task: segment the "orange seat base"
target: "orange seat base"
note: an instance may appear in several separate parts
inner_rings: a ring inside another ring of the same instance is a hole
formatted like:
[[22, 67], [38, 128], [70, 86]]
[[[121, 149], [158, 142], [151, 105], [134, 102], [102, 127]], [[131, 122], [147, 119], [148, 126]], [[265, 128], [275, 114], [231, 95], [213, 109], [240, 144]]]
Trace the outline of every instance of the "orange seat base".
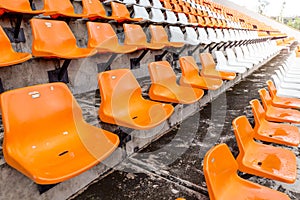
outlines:
[[297, 123], [300, 123], [300, 112], [297, 110], [281, 108], [272, 106], [268, 106], [266, 113], [266, 119], [270, 121], [279, 122]]
[[261, 123], [260, 121], [260, 125], [255, 135], [255, 138], [261, 140], [268, 142], [270, 142], [280, 144], [294, 146], [298, 146], [300, 142], [300, 133], [298, 128], [294, 126], [292, 126], [288, 124], [282, 124], [274, 123], [266, 121], [262, 121]]
[[296, 157], [293, 152], [286, 149], [265, 145], [257, 143], [252, 143], [245, 152], [245, 155], [242, 156], [238, 155], [237, 159], [239, 166], [240, 171], [247, 173], [272, 179], [288, 183], [294, 183], [296, 179], [297, 174]]
[[291, 98], [281, 97], [276, 96], [272, 98], [272, 104], [275, 106], [285, 108], [289, 108], [300, 109], [300, 99]]
[[206, 73], [207, 72], [200, 71], [202, 72], [200, 72], [202, 76], [206, 77], [219, 79], [226, 80], [231, 80], [235, 79], [236, 75], [236, 73], [232, 72], [228, 72], [218, 71]]
[[220, 88], [222, 86], [223, 82], [222, 80], [218, 79], [211, 78], [207, 77], [202, 77], [198, 75], [191, 77], [190, 76], [189, 79], [187, 79], [183, 77], [180, 80], [180, 84], [194, 87], [207, 90], [216, 90]]

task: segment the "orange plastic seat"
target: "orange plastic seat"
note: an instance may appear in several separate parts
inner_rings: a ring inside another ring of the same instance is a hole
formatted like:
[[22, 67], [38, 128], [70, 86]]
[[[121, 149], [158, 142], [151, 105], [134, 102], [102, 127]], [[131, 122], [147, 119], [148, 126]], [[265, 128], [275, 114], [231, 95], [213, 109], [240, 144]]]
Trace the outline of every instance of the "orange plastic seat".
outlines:
[[80, 18], [84, 17], [84, 15], [75, 13], [74, 8], [70, 0], [44, 0], [44, 8], [45, 12], [43, 13], [45, 16], [49, 16], [52, 18], [65, 17], [76, 18]]
[[255, 100], [250, 101], [255, 122], [254, 133], [254, 137], [257, 139], [268, 142], [272, 142], [274, 143], [293, 146], [298, 146], [300, 142], [300, 133], [298, 127], [293, 126], [288, 124], [276, 123], [267, 121], [265, 118], [265, 112], [262, 106], [258, 100], [254, 99]]
[[195, 15], [189, 14], [188, 13], [188, 17], [189, 23], [197, 25], [196, 24], [198, 25], [198, 20]]
[[206, 27], [207, 25], [206, 21], [202, 18], [204, 17], [198, 16], [197, 15], [197, 20], [200, 27]]
[[300, 111], [292, 109], [276, 107], [272, 105], [272, 100], [268, 92], [264, 89], [260, 89], [259, 92], [261, 100], [262, 100], [263, 106], [266, 112], [266, 119], [270, 121], [279, 122], [298, 123], [300, 123]]
[[38, 19], [35, 18], [30, 20], [31, 25], [32, 29], [33, 38], [32, 47], [32, 54], [36, 57], [48, 57], [61, 58], [68, 59], [81, 58], [93, 55], [97, 53], [97, 50], [92, 48], [79, 48], [76, 44], [76, 39], [73, 34], [66, 22], [61, 21]]
[[0, 41], [1, 45], [0, 54], [0, 67], [2, 67], [16, 64], [24, 62], [28, 60], [32, 57], [30, 53], [27, 53], [17, 52], [13, 49], [9, 39], [3, 30], [1, 26], [0, 27]]
[[178, 4], [180, 5], [184, 5], [184, 2], [182, 0], [178, 0]]
[[137, 46], [138, 49], [146, 49], [159, 50], [163, 48], [164, 48], [165, 45], [156, 43], [149, 43], [148, 44], [146, 35], [144, 32], [141, 26], [140, 25], [132, 24], [123, 24], [125, 38], [124, 40], [124, 44], [133, 46]]
[[112, 27], [109, 23], [91, 22], [87, 22], [88, 38], [88, 44], [87, 44], [89, 48], [95, 48], [97, 49], [99, 53], [120, 53], [120, 54], [133, 52], [137, 50], [137, 46], [124, 45], [120, 45], [118, 39], [118, 38]]
[[281, 97], [277, 96], [277, 90], [274, 84], [271, 80], [268, 80], [267, 83], [269, 92], [271, 96], [272, 100], [272, 105], [275, 106], [285, 108], [289, 108], [300, 109], [300, 99], [295, 98]]
[[81, 109], [66, 84], [60, 83], [49, 83], [12, 90], [1, 94], [1, 103], [4, 131], [4, 136], [3, 151], [5, 159], [8, 164], [39, 184], [53, 184], [67, 180], [87, 170], [106, 158], [116, 149], [119, 143], [119, 139], [117, 135], [90, 125], [85, 122], [83, 118]]
[[163, 2], [163, 4], [165, 9], [172, 10], [173, 9], [172, 6], [169, 1], [165, 0]]
[[1, 0], [0, 3], [0, 15], [4, 14], [6, 12], [20, 13], [27, 14], [31, 14], [35, 15], [36, 14], [40, 14], [44, 12], [44, 10], [32, 10], [31, 6], [30, 5], [29, 0]]
[[187, 14], [191, 14], [189, 8], [187, 6], [183, 5], [181, 6], [180, 6], [182, 10], [183, 13]]
[[203, 16], [203, 18], [207, 27], [209, 27], [213, 28], [215, 25], [211, 19], [211, 18], [207, 16]]
[[166, 102], [178, 103], [189, 104], [193, 103], [199, 100], [203, 96], [204, 92], [202, 89], [194, 88], [185, 86], [181, 86], [176, 83], [176, 75], [173, 70], [168, 61], [159, 61], [157, 62], [151, 62], [148, 66], [152, 83], [149, 92], [150, 99]]
[[296, 157], [292, 151], [286, 149], [258, 143], [253, 140], [254, 132], [246, 116], [240, 116], [233, 121], [233, 127], [239, 149], [239, 153], [236, 160], [239, 166], [239, 170], [243, 172], [276, 180], [288, 183], [294, 183], [296, 179], [297, 173], [297, 168]]
[[168, 38], [168, 36], [165, 30], [162, 26], [156, 25], [150, 25], [149, 28], [151, 36], [151, 40], [150, 43], [161, 45], [160, 44], [167, 46], [165, 47], [177, 47], [175, 48], [183, 47], [184, 45], [184, 43], [176, 42], [170, 42]]
[[126, 5], [120, 3], [112, 2], [111, 3], [112, 13], [111, 18], [118, 22], [131, 21], [136, 22], [144, 20], [141, 18], [132, 18], [131, 19], [130, 14], [126, 6]]
[[174, 110], [173, 106], [169, 104], [165, 104], [152, 101], [146, 100], [142, 97], [142, 93], [141, 88], [133, 75], [129, 69], [118, 69], [100, 73], [98, 76], [98, 81], [100, 90], [101, 98], [101, 102], [99, 110], [99, 116], [102, 121], [108, 123], [115, 124], [135, 129], [143, 130], [150, 129], [160, 124], [170, 117]]
[[89, 20], [104, 19], [113, 19], [112, 17], [108, 17], [106, 14], [106, 10], [105, 10], [103, 5], [102, 4], [99, 0], [82, 0], [83, 9], [82, 13], [84, 18], [85, 17], [91, 19]]
[[291, 199], [285, 194], [280, 192], [243, 179], [237, 175], [238, 165], [226, 144], [219, 144], [208, 151], [205, 156], [203, 165], [203, 169], [210, 200], [248, 200], [252, 199], [259, 200], [272, 200], [276, 199], [285, 200]]
[[178, 13], [184, 12], [183, 11], [180, 5], [176, 4], [172, 4], [172, 9], [173, 7], [172, 11]]
[[211, 54], [209, 53], [202, 53], [199, 55], [202, 66], [201, 75], [205, 77], [217, 78], [225, 80], [232, 80], [236, 77], [236, 73], [232, 72], [229, 72], [217, 71], [215, 67], [216, 67], [216, 65]]
[[197, 10], [196, 9], [196, 8], [191, 7], [189, 8], [190, 10], [190, 14], [195, 15], [197, 16], [198, 14]]
[[215, 90], [221, 87], [223, 83], [223, 81], [219, 79], [210, 78], [208, 77], [204, 77], [199, 75], [199, 69], [193, 57], [191, 56], [185, 56], [179, 58], [180, 66], [182, 73], [182, 75], [180, 79], [180, 84], [182, 85], [186, 85], [191, 86], [197, 88], [208, 90]]

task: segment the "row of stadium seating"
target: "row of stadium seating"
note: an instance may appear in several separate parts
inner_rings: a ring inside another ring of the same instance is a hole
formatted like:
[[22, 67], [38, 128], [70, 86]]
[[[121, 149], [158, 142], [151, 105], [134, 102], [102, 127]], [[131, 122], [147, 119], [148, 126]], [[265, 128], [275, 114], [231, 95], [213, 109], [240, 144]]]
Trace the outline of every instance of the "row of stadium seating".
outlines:
[[[284, 63], [272, 78], [276, 84], [276, 88], [272, 80], [267, 81], [268, 90], [264, 88], [259, 90], [260, 97], [262, 101], [263, 107], [258, 99], [256, 99], [250, 101], [255, 122], [255, 126], [253, 129], [246, 116], [241, 116], [235, 119], [232, 123], [239, 150], [239, 154], [235, 160], [226, 144], [220, 144], [212, 148], [206, 154], [203, 167], [209, 193], [210, 199], [244, 199], [253, 198], [276, 199], [290, 199], [287, 195], [260, 185], [247, 181], [237, 175], [237, 170], [247, 173], [263, 177], [288, 183], [294, 183], [297, 176], [297, 164], [295, 155], [291, 150], [255, 142], [254, 139], [271, 143], [297, 147], [300, 144], [299, 127], [287, 123], [300, 123], [300, 118], [299, 79], [297, 72], [300, 59], [296, 58], [296, 54], [292, 54]], [[236, 190], [228, 189], [234, 187]]]
[[[234, 42], [256, 40], [260, 38], [255, 31], [237, 31], [232, 30], [231, 32], [226, 29], [223, 32], [219, 29], [215, 30], [209, 27], [206, 32], [204, 28], [195, 29], [191, 27], [185, 27], [185, 35], [178, 26], [169, 26], [170, 40], [165, 30], [162, 26], [154, 25], [149, 25], [149, 31], [151, 35], [151, 39], [149, 43], [145, 33], [140, 25], [130, 24], [123, 24], [125, 37], [123, 45], [118, 42], [118, 37], [109, 23], [87, 22], [88, 38], [88, 48], [79, 48], [76, 44], [76, 39], [67, 24], [63, 21], [39, 19], [31, 19], [33, 37], [32, 52], [33, 56], [38, 57], [54, 57], [68, 59], [81, 58], [93, 55], [97, 53], [130, 53], [142, 49], [146, 49], [159, 50], [165, 47], [172, 47], [179, 48], [186, 44], [191, 45], [197, 45], [204, 44]], [[12, 48], [9, 40], [4, 31], [0, 29], [1, 39], [7, 48], [7, 53], [10, 57], [6, 56], [0, 60], [1, 66], [7, 66], [23, 62], [31, 58], [30, 53], [16, 53]], [[257, 43], [250, 47], [265, 48], [264, 44]], [[246, 49], [243, 49], [245, 54]], [[48, 41], [50, 37], [51, 42]]]
[[[113, 20], [119, 22], [129, 21], [142, 23], [147, 21], [155, 23], [177, 24], [207, 27], [244, 29], [255, 30], [268, 31], [268, 34], [280, 34], [279, 31], [273, 29], [260, 22], [234, 10], [232, 10], [218, 4], [212, 2], [176, 1], [163, 1], [164, 7], [162, 5], [159, 0], [152, 0], [152, 4], [147, 0], [141, 1], [138, 3], [134, 0], [114, 2], [115, 1], [105, 1], [104, 3], [110, 3], [111, 7], [109, 11], [111, 15], [107, 15], [108, 11], [106, 11], [102, 3], [98, 0], [82, 0], [82, 13], [80, 14], [76, 13], [72, 4], [69, 0], [58, 1], [50, 0], [45, 0], [43, 3], [43, 9], [39, 10], [32, 10], [32, 4], [27, 0], [19, 1], [15, 0], [13, 1], [5, 1], [1, 2], [0, 7], [1, 14], [8, 13], [17, 13], [27, 15], [38, 15], [43, 13], [44, 16], [50, 16], [53, 18], [65, 17], [70, 18], [88, 18], [91, 20], [101, 19], [99, 20]], [[128, 8], [125, 6], [133, 6], [133, 16], [131, 17]], [[146, 9], [151, 9], [150, 16]]]

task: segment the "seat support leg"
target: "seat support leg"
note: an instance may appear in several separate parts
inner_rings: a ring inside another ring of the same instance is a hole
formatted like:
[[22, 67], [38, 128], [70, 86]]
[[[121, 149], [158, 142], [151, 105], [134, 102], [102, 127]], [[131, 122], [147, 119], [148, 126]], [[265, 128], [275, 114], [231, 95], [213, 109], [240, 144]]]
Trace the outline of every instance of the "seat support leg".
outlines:
[[0, 94], [4, 92], [5, 92], [2, 81], [1, 77], [0, 79]]
[[248, 40], [244, 40], [240, 42], [235, 46], [241, 46]]
[[117, 56], [117, 54], [113, 53], [115, 54], [112, 54], [108, 61], [105, 63], [98, 63], [97, 65], [98, 73], [100, 72], [107, 71], [111, 69], [110, 67], [113, 62]]
[[155, 55], [155, 61], [161, 61], [165, 55], [169, 52], [168, 50], [164, 50], [164, 52], [163, 53], [159, 55]]
[[204, 51], [210, 47], [210, 45], [206, 45], [204, 48], [199, 51], [199, 53], [203, 53]]
[[191, 56], [195, 53], [197, 49], [200, 49], [198, 48], [202, 45], [200, 44], [198, 45], [193, 49], [189, 51], [188, 50], [188, 55]]
[[11, 15], [16, 18], [16, 20], [13, 26], [13, 22], [12, 21], [12, 26], [11, 28], [3, 27], [3, 29], [7, 35], [10, 40], [10, 42], [15, 43], [26, 42], [24, 32], [22, 28], [21, 29], [21, 24], [23, 19], [23, 15], [19, 14], [15, 14], [17, 15]]
[[66, 59], [63, 64], [61, 68], [58, 68], [54, 70], [48, 71], [48, 74], [49, 82], [60, 82], [69, 83], [68, 72], [67, 70], [69, 65], [71, 61], [71, 59]]
[[130, 59], [130, 63], [131, 69], [136, 69], [140, 68], [140, 62], [148, 52], [150, 50], [148, 49], [145, 50], [141, 53], [139, 57]]
[[51, 184], [45, 185], [37, 184], [38, 190], [40, 194], [42, 194], [52, 188], [58, 184], [59, 183], [55, 184]]
[[211, 52], [220, 45], [220, 43], [216, 43], [215, 45], [211, 47], [210, 45], [209, 47], [209, 51]]
[[35, 3], [34, 5], [33, 0], [29, 0], [30, 5], [32, 9], [32, 10], [36, 10]]
[[182, 52], [186, 49], [186, 45], [182, 48], [181, 49], [181, 50], [177, 52], [174, 52], [173, 55], [173, 61], [175, 61], [179, 60], [179, 57]]
[[228, 48], [232, 48], [238, 45], [240, 41], [236, 41], [234, 42], [227, 47], [226, 46], [226, 48], [230, 47]]
[[224, 49], [227, 49], [229, 46], [231, 49], [231, 45], [235, 44], [235, 42], [229, 42], [228, 44], [224, 46]]
[[120, 128], [117, 129], [113, 132], [118, 135], [120, 140], [119, 147], [121, 147], [125, 146], [126, 143], [130, 141], [132, 140], [130, 139], [132, 139], [130, 134], [127, 133]]
[[15, 25], [14, 38], [15, 40], [18, 39], [19, 34], [20, 30], [21, 23], [23, 18], [21, 14], [20, 16], [17, 17], [17, 20]]
[[216, 48], [218, 51], [226, 45], [226, 43], [224, 43], [220, 46], [219, 46]]

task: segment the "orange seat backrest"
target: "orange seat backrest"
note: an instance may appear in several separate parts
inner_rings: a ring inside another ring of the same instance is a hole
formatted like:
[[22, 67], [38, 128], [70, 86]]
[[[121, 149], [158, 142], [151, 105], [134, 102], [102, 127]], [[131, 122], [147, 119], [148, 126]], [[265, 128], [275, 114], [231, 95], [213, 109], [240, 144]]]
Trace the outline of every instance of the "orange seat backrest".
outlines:
[[246, 151], [249, 144], [254, 142], [253, 138], [254, 134], [254, 131], [246, 116], [240, 116], [233, 120], [232, 125], [233, 125], [233, 129], [235, 134], [239, 149], [241, 157], [245, 154], [245, 150]]
[[202, 26], [206, 26], [206, 23], [204, 19], [202, 18], [204, 17], [198, 16], [197, 17], [198, 24], [200, 24]]
[[[68, 124], [75, 122], [74, 118], [81, 116], [81, 110], [79, 106], [66, 85], [62, 83], [48, 83], [50, 84], [38, 85], [6, 92], [1, 95], [1, 102], [3, 117], [3, 123], [7, 142], [8, 140], [12, 146], [13, 143], [20, 145], [20, 149], [24, 150], [32, 151], [31, 146], [27, 147], [26, 139], [44, 141], [48, 138], [57, 136], [62, 134], [65, 130], [49, 132], [46, 134], [41, 133], [37, 135], [36, 133], [43, 129], [45, 129], [54, 123], [56, 127], [64, 127]], [[21, 141], [20, 138], [24, 138]]]
[[[128, 107], [129, 101], [133, 94], [137, 96], [142, 94], [142, 91], [137, 81], [129, 69], [119, 69], [117, 70], [112, 70], [100, 73], [98, 76], [98, 82], [101, 96], [100, 113], [103, 112], [109, 113], [110, 115], [117, 114], [117, 112], [122, 112], [122, 110], [117, 108], [119, 106], [122, 108]], [[114, 107], [114, 110], [111, 108]]]
[[53, 51], [62, 51], [64, 52], [69, 50], [71, 51], [76, 45], [76, 39], [73, 34], [66, 22], [62, 21], [48, 20], [33, 18], [30, 22], [31, 24], [33, 37], [32, 50], [33, 55], [35, 55], [37, 49], [38, 50], [50, 52]]
[[223, 25], [223, 27], [227, 27], [227, 23], [226, 20], [222, 19], [221, 21]]
[[250, 101], [251, 106], [255, 121], [255, 128], [256, 130], [259, 126], [261, 121], [263, 121], [265, 118], [265, 111], [260, 103], [258, 99], [254, 99]]
[[[3, 14], [6, 9], [11, 10], [18, 10], [22, 11], [20, 10], [27, 11], [32, 11], [32, 9], [28, 0], [1, 0], [0, 3], [0, 14]], [[5, 10], [2, 10], [3, 9]]]
[[208, 16], [203, 16], [204, 22], [205, 20], [206, 25], [211, 26], [213, 26], [214, 25], [211, 20]]
[[193, 57], [191, 56], [183, 56], [185, 57], [180, 57], [179, 60], [182, 73], [182, 76], [188, 79], [190, 78], [188, 77], [194, 77], [195, 75], [199, 75], [199, 69]]
[[168, 61], [159, 61], [157, 62], [151, 62], [149, 65], [149, 70], [152, 83], [167, 83], [167, 85], [170, 84], [176, 84], [176, 75]]
[[189, 8], [184, 5], [182, 5], [181, 8], [182, 8], [182, 12], [186, 13], [187, 14], [191, 13], [190, 12]]
[[180, 5], [184, 5], [184, 2], [182, 0], [178, 0], [178, 4]]
[[112, 13], [111, 17], [118, 18], [130, 18], [130, 14], [126, 6], [126, 5], [120, 3], [112, 2], [111, 3]]
[[272, 100], [267, 90], [263, 88], [264, 89], [261, 89], [258, 91], [260, 95], [260, 99], [261, 98], [265, 111], [272, 103]]
[[141, 26], [140, 25], [132, 24], [123, 24], [125, 38], [124, 40], [124, 44], [131, 45], [144, 45], [147, 43], [147, 39], [146, 35], [143, 30]]
[[277, 90], [274, 84], [271, 80], [268, 80], [267, 83], [268, 89], [272, 98], [276, 97], [277, 91]]
[[214, 18], [210, 18], [211, 21], [213, 26], [218, 26], [218, 23], [216, 19]]
[[183, 12], [181, 7], [179, 6], [181, 5], [176, 4], [172, 4], [173, 10], [173, 12]]
[[105, 10], [103, 5], [102, 4], [99, 0], [82, 0], [83, 10], [82, 9], [82, 14], [86, 15], [99, 14], [103, 16], [106, 16], [106, 10]]
[[210, 53], [201, 53], [199, 56], [201, 64], [202, 64], [202, 70], [206, 71], [204, 72], [215, 71], [215, 67], [216, 65], [212, 56]]
[[70, 0], [44, 0], [44, 7], [46, 11], [46, 12], [57, 11], [64, 13], [74, 13], [74, 8]]
[[178, 4], [178, 1], [176, 0], [165, 0], [173, 4]]
[[215, 200], [219, 198], [217, 197], [223, 196], [222, 194], [226, 193], [228, 188], [226, 186], [232, 175], [236, 176], [237, 171], [238, 169], [238, 165], [226, 144], [219, 144], [208, 151], [205, 156], [203, 165], [203, 169], [208, 190], [210, 199]]
[[8, 55], [15, 52], [14, 49], [13, 49], [9, 39], [4, 31], [0, 25], [0, 41], [1, 43], [0, 54], [4, 55]]
[[169, 43], [168, 37], [167, 33], [163, 27], [158, 25], [150, 25], [149, 28], [151, 36], [151, 43]]
[[109, 23], [91, 22], [87, 22], [88, 38], [88, 47], [93, 47], [91, 48], [98, 47], [106, 47], [110, 48], [110, 47], [118, 45], [118, 38], [116, 34], [113, 29]]
[[190, 23], [198, 23], [198, 21], [195, 15], [189, 14], [188, 13], [188, 18]]
[[169, 4], [171, 3], [166, 0], [163, 1], [164, 8], [171, 10], [173, 9], [171, 4]]

